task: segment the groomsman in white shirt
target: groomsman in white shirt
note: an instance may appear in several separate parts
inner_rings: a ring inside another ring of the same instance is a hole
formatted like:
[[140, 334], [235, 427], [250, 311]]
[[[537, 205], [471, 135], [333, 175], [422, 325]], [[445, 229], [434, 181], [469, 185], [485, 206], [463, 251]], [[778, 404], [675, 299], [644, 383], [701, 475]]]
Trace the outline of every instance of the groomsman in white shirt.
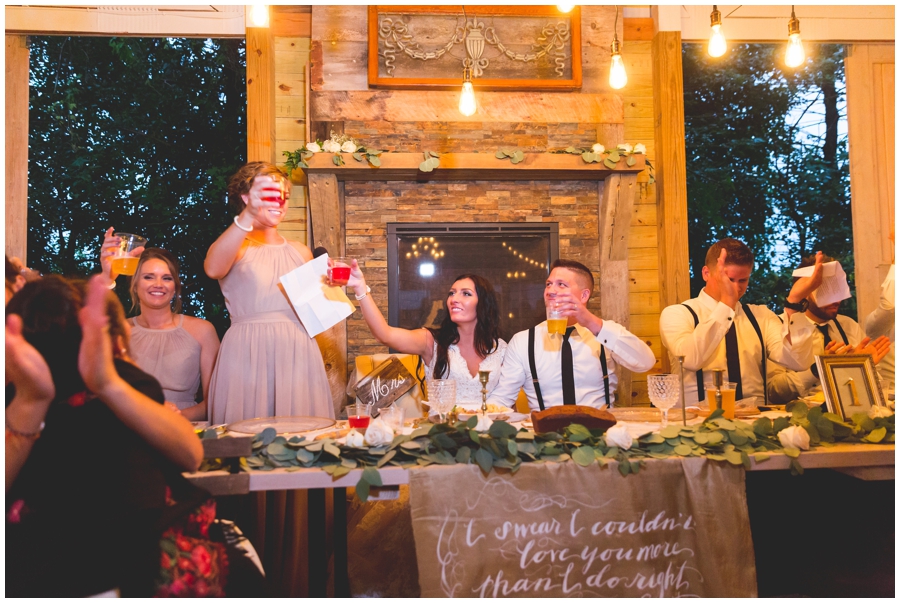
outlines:
[[801, 313], [799, 304], [822, 283], [821, 253], [817, 254], [813, 276], [799, 279], [786, 297], [784, 305], [787, 318], [784, 323], [768, 307], [756, 305], [742, 305], [739, 300], [747, 290], [754, 265], [753, 253], [743, 242], [728, 237], [712, 245], [707, 253], [702, 275], [706, 284], [699, 296], [664, 309], [660, 317], [660, 331], [662, 342], [668, 351], [672, 370], [676, 370], [678, 356], [684, 357], [685, 402], [706, 404], [702, 372], [714, 369], [727, 369], [728, 381], [737, 383], [736, 399], [756, 397], [761, 404], [765, 398], [767, 361], [774, 361], [799, 371], [808, 368], [813, 361], [812, 346], [813, 324]]
[[655, 358], [648, 345], [617, 323], [600, 318], [588, 310], [587, 303], [593, 293], [594, 281], [590, 270], [581, 263], [570, 260], [557, 260], [552, 266], [544, 290], [545, 306], [557, 305], [567, 323], [566, 334], [549, 334], [547, 321], [512, 336], [505, 356], [498, 385], [490, 395], [488, 402], [513, 407], [521, 387], [525, 390], [531, 410], [537, 410], [565, 404], [578, 404], [600, 408], [608, 405], [615, 395], [617, 366], [622, 366], [636, 372], [647, 372], [655, 363]]
[[[870, 341], [859, 324], [849, 316], [838, 314], [840, 301], [821, 306], [816, 303], [815, 295], [811, 294], [801, 302], [801, 307], [805, 307], [805, 315], [812, 322], [816, 329], [813, 333], [813, 355], [821, 355], [833, 349], [846, 353], [871, 353], [875, 362], [880, 364], [881, 359], [889, 352], [891, 343], [887, 337], [878, 337]], [[771, 404], [784, 404], [808, 395], [821, 388], [817, 367], [814, 363], [804, 371], [794, 371], [772, 362], [768, 375], [768, 395]], [[810, 256], [801, 261], [799, 268], [815, 265], [815, 256]], [[835, 261], [831, 257], [823, 256], [822, 263]]]

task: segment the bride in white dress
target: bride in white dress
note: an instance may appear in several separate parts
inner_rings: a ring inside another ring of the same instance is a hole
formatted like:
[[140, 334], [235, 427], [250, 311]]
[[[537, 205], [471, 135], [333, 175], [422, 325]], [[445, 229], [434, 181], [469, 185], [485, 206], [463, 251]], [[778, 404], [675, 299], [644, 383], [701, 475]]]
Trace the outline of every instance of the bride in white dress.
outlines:
[[357, 262], [353, 259], [348, 287], [354, 290], [364, 318], [373, 335], [382, 343], [402, 353], [420, 355], [426, 367], [426, 379], [452, 379], [456, 381], [457, 405], [469, 409], [480, 409], [482, 401], [482, 388], [477, 371], [486, 370], [491, 372], [487, 388], [488, 394], [497, 385], [501, 366], [508, 344], [499, 337], [499, 304], [492, 286], [489, 281], [477, 275], [467, 274], [459, 276], [450, 287], [446, 301], [446, 315], [437, 329], [423, 328], [412, 330], [389, 326], [373, 299]]
[[[482, 397], [478, 370], [491, 370], [487, 389], [489, 393], [497, 384], [507, 345], [499, 336], [499, 304], [492, 286], [485, 278], [471, 274], [460, 275], [451, 285], [446, 301], [446, 315], [437, 329], [424, 328], [409, 330], [389, 326], [372, 298], [357, 262], [353, 259], [348, 287], [354, 290], [365, 320], [373, 335], [381, 342], [400, 352], [419, 355], [425, 364], [427, 379], [454, 379], [457, 384], [457, 406], [480, 410]], [[355, 596], [419, 597], [418, 573], [411, 524], [408, 487], [401, 486], [398, 499], [391, 501], [374, 501], [359, 503], [355, 496], [348, 499], [348, 523], [351, 527], [348, 536], [348, 558], [351, 594]], [[373, 557], [371, 550], [378, 550], [379, 554]]]

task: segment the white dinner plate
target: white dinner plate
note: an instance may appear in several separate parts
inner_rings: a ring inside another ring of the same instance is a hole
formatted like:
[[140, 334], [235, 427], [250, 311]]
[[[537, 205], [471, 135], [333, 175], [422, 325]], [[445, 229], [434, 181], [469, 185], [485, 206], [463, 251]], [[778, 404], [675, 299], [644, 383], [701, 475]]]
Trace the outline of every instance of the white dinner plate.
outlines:
[[279, 417], [256, 418], [240, 421], [228, 425], [228, 430], [239, 433], [258, 434], [270, 427], [280, 434], [297, 434], [326, 428], [335, 425], [335, 420], [322, 417], [304, 416], [283, 416]]
[[[512, 411], [508, 412], [494, 413], [487, 413], [487, 416], [493, 420], [503, 420], [510, 423], [519, 422], [527, 418], [528, 415]], [[477, 410], [472, 412], [468, 412], [458, 413], [459, 420], [466, 421], [471, 417], [481, 415]]]

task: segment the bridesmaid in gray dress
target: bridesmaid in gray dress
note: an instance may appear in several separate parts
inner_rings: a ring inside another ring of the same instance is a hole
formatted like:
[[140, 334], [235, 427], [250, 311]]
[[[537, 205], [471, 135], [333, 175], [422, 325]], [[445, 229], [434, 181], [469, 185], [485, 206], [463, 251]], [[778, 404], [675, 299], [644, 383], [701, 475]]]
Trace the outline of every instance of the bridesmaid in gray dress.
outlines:
[[[168, 251], [153, 247], [143, 250], [129, 289], [132, 302], [132, 311], [138, 310], [138, 314], [127, 322], [132, 327], [130, 349], [119, 351], [160, 382], [167, 402], [177, 407], [186, 418], [193, 421], [207, 420], [207, 404], [210, 381], [219, 348], [218, 336], [212, 324], [205, 320], [181, 314], [181, 297], [182, 287], [177, 259]], [[112, 271], [110, 259], [119, 242], [111, 227], [106, 233], [101, 253], [101, 263], [104, 274], [114, 282], [116, 276]], [[196, 400], [198, 393], [202, 394], [200, 401]]]
[[273, 164], [253, 161], [240, 169], [228, 182], [228, 198], [236, 213], [234, 222], [210, 247], [205, 262], [206, 273], [219, 281], [233, 324], [224, 336], [210, 387], [211, 422], [226, 423], [257, 417], [308, 415], [334, 418], [330, 389], [319, 348], [303, 327], [279, 284], [278, 278], [313, 258], [308, 246], [284, 239], [276, 230], [286, 214], [286, 200], [290, 193], [290, 182], [282, 171]]

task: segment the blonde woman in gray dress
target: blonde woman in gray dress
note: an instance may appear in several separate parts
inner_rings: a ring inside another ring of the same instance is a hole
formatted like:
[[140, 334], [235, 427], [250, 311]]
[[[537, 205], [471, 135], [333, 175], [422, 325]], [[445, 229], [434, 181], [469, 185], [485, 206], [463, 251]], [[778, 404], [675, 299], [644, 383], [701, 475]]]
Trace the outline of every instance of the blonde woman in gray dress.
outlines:
[[[130, 359], [160, 382], [167, 402], [173, 404], [188, 419], [194, 421], [206, 421], [209, 385], [219, 348], [218, 336], [212, 324], [203, 319], [182, 315], [181, 286], [178, 261], [170, 252], [159, 248], [147, 248], [142, 253], [129, 289], [132, 302], [132, 311], [138, 310], [138, 315], [128, 320], [131, 331], [130, 350], [116, 350], [123, 357]], [[101, 253], [101, 264], [105, 275], [114, 281], [116, 276], [112, 271], [110, 260], [119, 241], [113, 235], [113, 229], [108, 229]], [[198, 392], [202, 394], [202, 400], [196, 401]]]
[[207, 275], [219, 281], [232, 322], [223, 339], [210, 388], [211, 422], [226, 423], [257, 417], [309, 415], [334, 418], [331, 393], [319, 347], [305, 330], [280, 286], [279, 277], [313, 259], [308, 246], [287, 240], [278, 233], [277, 228], [285, 216], [291, 184], [284, 172], [270, 162], [251, 162], [231, 177], [227, 188], [229, 202], [235, 211], [234, 223], [210, 246], [204, 265]]

